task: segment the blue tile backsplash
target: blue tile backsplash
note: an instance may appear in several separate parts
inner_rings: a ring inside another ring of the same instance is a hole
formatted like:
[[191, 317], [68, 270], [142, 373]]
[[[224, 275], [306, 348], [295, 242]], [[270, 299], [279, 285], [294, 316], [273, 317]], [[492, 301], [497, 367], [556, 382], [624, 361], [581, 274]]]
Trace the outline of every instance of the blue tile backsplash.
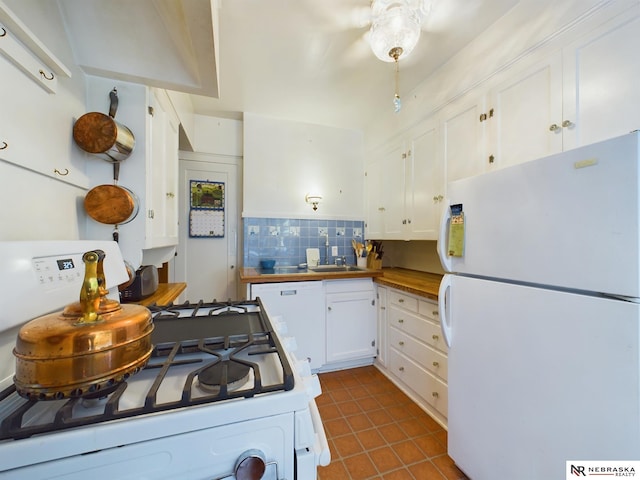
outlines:
[[261, 259], [275, 259], [278, 266], [296, 265], [306, 262], [306, 248], [318, 247], [320, 251], [320, 264], [326, 263], [325, 232], [329, 234], [329, 263], [335, 263], [335, 257], [331, 255], [333, 246], [338, 246], [338, 257], [345, 256], [348, 264], [356, 264], [355, 252], [352, 247], [352, 239], [363, 243], [364, 221], [334, 220], [293, 219], [279, 218], [243, 218], [243, 234], [244, 242], [243, 261], [244, 267], [258, 267]]

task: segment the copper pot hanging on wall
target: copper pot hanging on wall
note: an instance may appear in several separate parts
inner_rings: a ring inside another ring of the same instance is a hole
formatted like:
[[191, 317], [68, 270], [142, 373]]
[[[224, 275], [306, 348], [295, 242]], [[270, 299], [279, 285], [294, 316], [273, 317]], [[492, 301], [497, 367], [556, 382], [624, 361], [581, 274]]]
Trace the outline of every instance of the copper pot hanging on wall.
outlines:
[[75, 123], [73, 129], [73, 137], [78, 146], [86, 152], [94, 154], [107, 161], [117, 163], [122, 161], [129, 157], [135, 145], [135, 138], [130, 129], [115, 120], [118, 103], [117, 91], [115, 87], [110, 93], [110, 103], [109, 116], [99, 112], [90, 112], [80, 117]]
[[38, 318], [27, 323], [20, 329], [13, 353], [16, 359], [16, 371], [14, 382], [18, 393], [23, 397], [46, 400], [73, 397], [99, 396], [144, 367], [152, 352], [151, 334], [154, 328], [150, 312], [147, 308], [137, 305], [123, 305], [107, 297], [102, 267], [103, 253], [98, 250], [84, 253], [85, 273], [79, 301], [66, 307], [63, 311]]

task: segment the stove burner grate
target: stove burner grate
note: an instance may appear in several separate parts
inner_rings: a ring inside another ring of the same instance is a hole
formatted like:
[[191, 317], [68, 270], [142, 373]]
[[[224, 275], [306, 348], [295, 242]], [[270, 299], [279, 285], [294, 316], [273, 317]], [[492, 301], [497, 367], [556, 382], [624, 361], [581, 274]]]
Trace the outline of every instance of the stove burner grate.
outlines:
[[203, 390], [218, 394], [226, 385], [227, 392], [231, 392], [235, 391], [243, 385], [248, 382], [252, 368], [245, 364], [232, 360], [222, 360], [201, 370], [197, 375], [198, 381], [198, 386]]
[[[142, 406], [128, 407], [121, 405], [121, 398], [125, 395], [128, 385], [126, 381], [116, 386], [100, 404], [102, 410], [96, 414], [78, 417], [74, 415], [75, 405], [83, 399], [74, 398], [52, 402], [59, 406], [52, 421], [33, 425], [25, 423], [33, 410], [37, 410], [42, 402], [20, 398], [13, 384], [0, 392], [0, 440], [26, 438], [34, 435], [153, 413], [162, 412], [224, 400], [248, 398], [267, 393], [292, 390], [294, 386], [293, 371], [282, 346], [259, 300], [252, 302], [240, 302], [250, 306], [245, 313], [232, 313], [233, 317], [218, 309], [213, 315], [170, 318], [163, 315], [154, 317], [155, 331], [161, 336], [152, 340], [155, 346], [152, 358], [142, 372], [151, 373], [151, 384], [144, 395]], [[281, 380], [264, 386], [259, 364], [237, 357], [241, 354], [245, 356], [275, 355], [281, 372]], [[177, 392], [177, 399], [168, 401], [160, 399], [159, 391], [176, 368], [187, 368], [189, 373], [184, 376], [182, 392]], [[218, 364], [227, 366], [227, 378], [220, 381], [220, 388], [208, 391], [198, 388], [198, 383], [214, 383], [208, 370]], [[251, 388], [240, 388], [244, 384], [234, 385], [236, 374], [229, 375], [229, 361], [241, 364], [252, 373], [246, 382]], [[164, 332], [174, 333], [189, 330], [188, 338], [181, 338], [181, 334], [171, 342], [164, 338]], [[200, 358], [193, 359], [193, 353], [214, 355], [213, 362], [208, 362]], [[214, 331], [222, 326], [225, 333], [221, 337]], [[192, 337], [193, 332], [199, 330], [201, 337]], [[7, 412], [1, 408], [8, 404], [12, 405]], [[206, 309], [211, 310], [210, 304], [202, 304]], [[222, 308], [233, 306], [226, 302]], [[156, 307], [164, 311], [169, 307]], [[140, 375], [132, 378], [134, 382]]]

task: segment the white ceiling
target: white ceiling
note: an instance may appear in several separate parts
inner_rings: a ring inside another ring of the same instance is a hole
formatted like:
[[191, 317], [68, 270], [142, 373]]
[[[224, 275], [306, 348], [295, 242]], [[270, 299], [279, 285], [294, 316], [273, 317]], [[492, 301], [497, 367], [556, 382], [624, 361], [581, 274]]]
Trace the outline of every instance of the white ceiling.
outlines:
[[[367, 43], [369, 0], [219, 0], [219, 99], [201, 96], [192, 96], [196, 113], [241, 119], [241, 111], [300, 121], [345, 127], [364, 127], [372, 112], [384, 108], [393, 109], [394, 65], [376, 59]], [[406, 95], [431, 73], [514, 6], [518, 0], [433, 0], [431, 15], [426, 20], [420, 40], [411, 56], [400, 63], [400, 95]]]

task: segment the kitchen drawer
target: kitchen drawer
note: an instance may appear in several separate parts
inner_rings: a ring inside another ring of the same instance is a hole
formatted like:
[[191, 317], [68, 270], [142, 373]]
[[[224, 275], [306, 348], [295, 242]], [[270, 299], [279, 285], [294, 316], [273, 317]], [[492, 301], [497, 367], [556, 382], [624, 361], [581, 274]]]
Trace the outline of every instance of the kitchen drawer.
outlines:
[[448, 398], [448, 394], [447, 385], [416, 363], [393, 348], [388, 351], [389, 359], [389, 371], [395, 376], [437, 410], [441, 414], [446, 417], [448, 412], [447, 406]]
[[447, 378], [448, 362], [447, 356], [422, 343], [399, 330], [393, 327], [389, 329], [388, 336], [389, 346], [393, 348], [417, 362], [418, 364], [441, 378], [446, 382]]
[[415, 338], [444, 352], [448, 351], [445, 343], [441, 332], [440, 325], [429, 321], [414, 314], [401, 310], [392, 305], [388, 310], [388, 321], [390, 326], [393, 326]]
[[419, 300], [418, 307], [418, 313], [422, 316], [426, 317], [435, 322], [439, 323], [439, 318], [438, 305], [434, 302], [423, 300]]
[[396, 305], [404, 309], [414, 312], [418, 313], [418, 300], [417, 298], [400, 292], [396, 290], [389, 290], [389, 300], [392, 305]]

